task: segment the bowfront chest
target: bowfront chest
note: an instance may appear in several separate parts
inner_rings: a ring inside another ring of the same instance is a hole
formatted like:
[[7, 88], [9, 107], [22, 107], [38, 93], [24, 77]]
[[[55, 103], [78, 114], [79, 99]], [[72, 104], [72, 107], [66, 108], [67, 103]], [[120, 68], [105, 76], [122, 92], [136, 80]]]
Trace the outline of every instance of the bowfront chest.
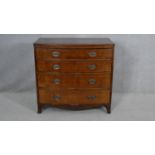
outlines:
[[100, 107], [104, 106], [109, 114], [111, 111], [112, 85], [113, 71], [114, 49], [114, 45], [109, 39], [103, 38], [42, 38], [37, 41], [34, 44], [35, 63], [36, 69], [36, 80], [38, 113], [41, 113], [43, 108], [48, 106], [68, 108], [74, 109], [93, 108]]

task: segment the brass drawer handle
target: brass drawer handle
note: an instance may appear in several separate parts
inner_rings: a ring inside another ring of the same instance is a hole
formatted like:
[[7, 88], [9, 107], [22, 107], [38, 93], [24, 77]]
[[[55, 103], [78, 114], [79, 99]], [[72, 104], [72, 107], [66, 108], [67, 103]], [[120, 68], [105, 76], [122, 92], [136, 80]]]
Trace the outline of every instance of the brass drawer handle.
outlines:
[[54, 64], [53, 66], [53, 70], [59, 70], [61, 68], [59, 64]]
[[59, 83], [60, 85], [61, 80], [59, 79], [55, 79], [54, 78], [53, 83], [58, 85]]
[[88, 69], [93, 70], [97, 69], [96, 68], [96, 65], [94, 64], [90, 64], [89, 66], [88, 64]]
[[52, 56], [56, 58], [59, 57], [60, 57], [60, 52], [58, 51], [53, 51], [52, 54]]
[[92, 84], [96, 84], [96, 80], [94, 79], [89, 79], [89, 84], [94, 85]]
[[98, 54], [94, 51], [92, 51], [88, 53], [89, 57], [96, 57], [97, 55]]
[[53, 96], [53, 98], [55, 101], [59, 101], [61, 98], [61, 96], [57, 95], [55, 96]]
[[90, 100], [96, 100], [96, 96], [88, 96], [87, 98]]

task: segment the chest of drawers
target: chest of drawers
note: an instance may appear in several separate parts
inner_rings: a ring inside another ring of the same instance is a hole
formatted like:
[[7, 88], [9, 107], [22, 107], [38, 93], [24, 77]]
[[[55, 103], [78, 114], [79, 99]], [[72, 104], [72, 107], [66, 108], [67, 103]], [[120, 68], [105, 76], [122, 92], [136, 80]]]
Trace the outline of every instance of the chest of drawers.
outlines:
[[78, 109], [98, 107], [104, 106], [109, 114], [111, 111], [112, 85], [113, 71], [114, 49], [114, 45], [109, 39], [103, 38], [42, 38], [34, 43], [35, 64], [36, 70], [36, 77], [37, 95], [38, 109], [38, 113], [42, 113], [42, 108], [46, 106], [62, 107], [74, 109]]

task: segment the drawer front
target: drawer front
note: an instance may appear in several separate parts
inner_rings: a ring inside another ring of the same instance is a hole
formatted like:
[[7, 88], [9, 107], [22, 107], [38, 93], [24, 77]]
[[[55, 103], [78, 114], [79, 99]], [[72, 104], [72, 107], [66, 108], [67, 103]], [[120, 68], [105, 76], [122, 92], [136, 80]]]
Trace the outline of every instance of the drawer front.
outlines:
[[110, 100], [110, 93], [109, 91], [99, 90], [83, 90], [79, 91], [75, 90], [55, 91], [50, 91], [43, 89], [39, 89], [39, 100], [41, 104], [45, 104], [60, 105], [72, 105], [89, 104], [87, 105], [96, 104], [108, 104]]
[[61, 88], [95, 88], [102, 88], [108, 90], [110, 89], [110, 84], [111, 74], [107, 72], [108, 73], [100, 74], [92, 74], [74, 75], [54, 74], [39, 73], [38, 76], [38, 86], [41, 87], [54, 89]]
[[64, 92], [60, 91], [54, 91], [56, 90], [52, 91], [53, 92], [43, 89], [39, 89], [39, 99], [40, 103], [45, 104], [61, 105], [62, 104], [69, 104], [74, 101], [74, 103], [78, 103], [77, 102], [75, 98], [75, 93], [73, 96], [73, 91], [67, 91], [65, 90]]
[[80, 102], [84, 104], [89, 104], [87, 105], [92, 104], [100, 104], [105, 103], [103, 104], [108, 104], [110, 100], [108, 99], [110, 99], [110, 95], [109, 91], [99, 90], [94, 91], [92, 90], [87, 90], [86, 92], [82, 91], [81, 92], [79, 91], [77, 95], [78, 99], [78, 103], [80, 103]]
[[78, 66], [77, 72], [81, 72], [82, 73], [87, 72], [98, 73], [107, 72], [111, 72], [112, 68], [112, 63], [111, 61], [97, 60], [92, 60], [94, 61], [81, 62], [77, 62], [77, 66]]
[[62, 59], [111, 59], [112, 57], [112, 53], [113, 55], [112, 49], [44, 49], [38, 48], [36, 51], [36, 55], [37, 59], [44, 60]]
[[37, 63], [37, 71], [42, 72], [49, 72], [66, 73], [76, 73], [74, 72], [81, 73], [88, 73], [86, 72], [95, 73], [99, 73], [107, 71], [111, 72], [112, 68], [112, 62], [110, 61], [99, 60], [85, 61], [53, 61], [46, 61], [38, 60]]
[[89, 74], [84, 74], [80, 76], [78, 76], [78, 80], [77, 85], [78, 83], [77, 87], [82, 88], [101, 88], [105, 90], [109, 90], [111, 86], [111, 73], [107, 72], [106, 74], [106, 72], [103, 74], [95, 74], [87, 75]]
[[77, 80], [76, 76], [72, 75], [57, 75], [53, 74], [53, 75], [41, 73], [39, 73], [38, 78], [38, 86], [40, 87], [44, 87], [53, 89], [62, 88], [76, 88], [77, 84]]
[[74, 62], [72, 61], [73, 62], [68, 61], [70, 62], [64, 61], [66, 62], [58, 61], [40, 61], [40, 59], [37, 63], [37, 71], [42, 72], [53, 72], [62, 73], [77, 72], [77, 67], [76, 62]]

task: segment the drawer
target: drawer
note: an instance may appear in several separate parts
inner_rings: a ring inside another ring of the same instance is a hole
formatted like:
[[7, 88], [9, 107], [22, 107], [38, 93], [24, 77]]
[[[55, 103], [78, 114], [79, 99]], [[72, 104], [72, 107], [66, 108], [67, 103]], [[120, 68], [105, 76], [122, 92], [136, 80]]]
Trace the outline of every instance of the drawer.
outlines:
[[111, 79], [111, 73], [107, 72], [103, 73], [105, 74], [84, 74], [80, 75], [64, 74], [53, 74], [39, 73], [38, 76], [38, 86], [41, 87], [54, 89], [61, 88], [102, 88], [108, 90], [110, 89], [111, 83], [110, 85]]
[[78, 76], [78, 80], [77, 85], [78, 83], [77, 87], [82, 88], [101, 88], [105, 90], [110, 90], [111, 86], [111, 74], [110, 72], [106, 72], [102, 74], [94, 74], [88, 75], [90, 74], [85, 74]]
[[76, 73], [74, 72], [81, 73], [88, 73], [86, 72], [95, 73], [99, 73], [107, 71], [107, 72], [111, 72], [112, 70], [112, 61], [99, 60], [85, 61], [53, 61], [48, 61], [38, 60], [37, 63], [37, 71], [42, 72], [49, 72], [66, 73]]
[[86, 91], [80, 91], [76, 94], [78, 95], [75, 95], [78, 101], [78, 104], [82, 103], [83, 104], [89, 104], [87, 105], [92, 104], [100, 104], [104, 103], [105, 104], [109, 104], [110, 98], [110, 93], [109, 91], [101, 90], [94, 90], [96, 91], [92, 90], [88, 90]]
[[62, 105], [74, 105], [89, 104], [87, 105], [96, 104], [108, 104], [110, 100], [110, 93], [109, 91], [101, 90], [79, 90], [81, 91], [74, 90], [56, 91], [49, 91], [45, 89], [39, 89], [39, 102], [42, 104]]
[[45, 87], [53, 89], [62, 88], [76, 88], [77, 86], [77, 79], [75, 75], [71, 75], [57, 74], [53, 74], [39, 73], [38, 76], [38, 86], [41, 87]]
[[73, 91], [64, 91], [64, 92], [56, 90], [52, 91], [51, 91], [44, 89], [39, 88], [39, 102], [43, 104], [66, 104], [73, 103], [71, 102], [77, 103], [77, 100], [75, 98], [75, 92]]
[[98, 73], [107, 72], [111, 72], [112, 70], [112, 63], [111, 61], [97, 60], [91, 60], [93, 61], [89, 61], [77, 62], [77, 72], [81, 72], [82, 73], [87, 72]]
[[36, 58], [38, 59], [45, 60], [62, 59], [111, 59], [113, 54], [112, 49], [47, 49], [37, 48], [36, 53]]

